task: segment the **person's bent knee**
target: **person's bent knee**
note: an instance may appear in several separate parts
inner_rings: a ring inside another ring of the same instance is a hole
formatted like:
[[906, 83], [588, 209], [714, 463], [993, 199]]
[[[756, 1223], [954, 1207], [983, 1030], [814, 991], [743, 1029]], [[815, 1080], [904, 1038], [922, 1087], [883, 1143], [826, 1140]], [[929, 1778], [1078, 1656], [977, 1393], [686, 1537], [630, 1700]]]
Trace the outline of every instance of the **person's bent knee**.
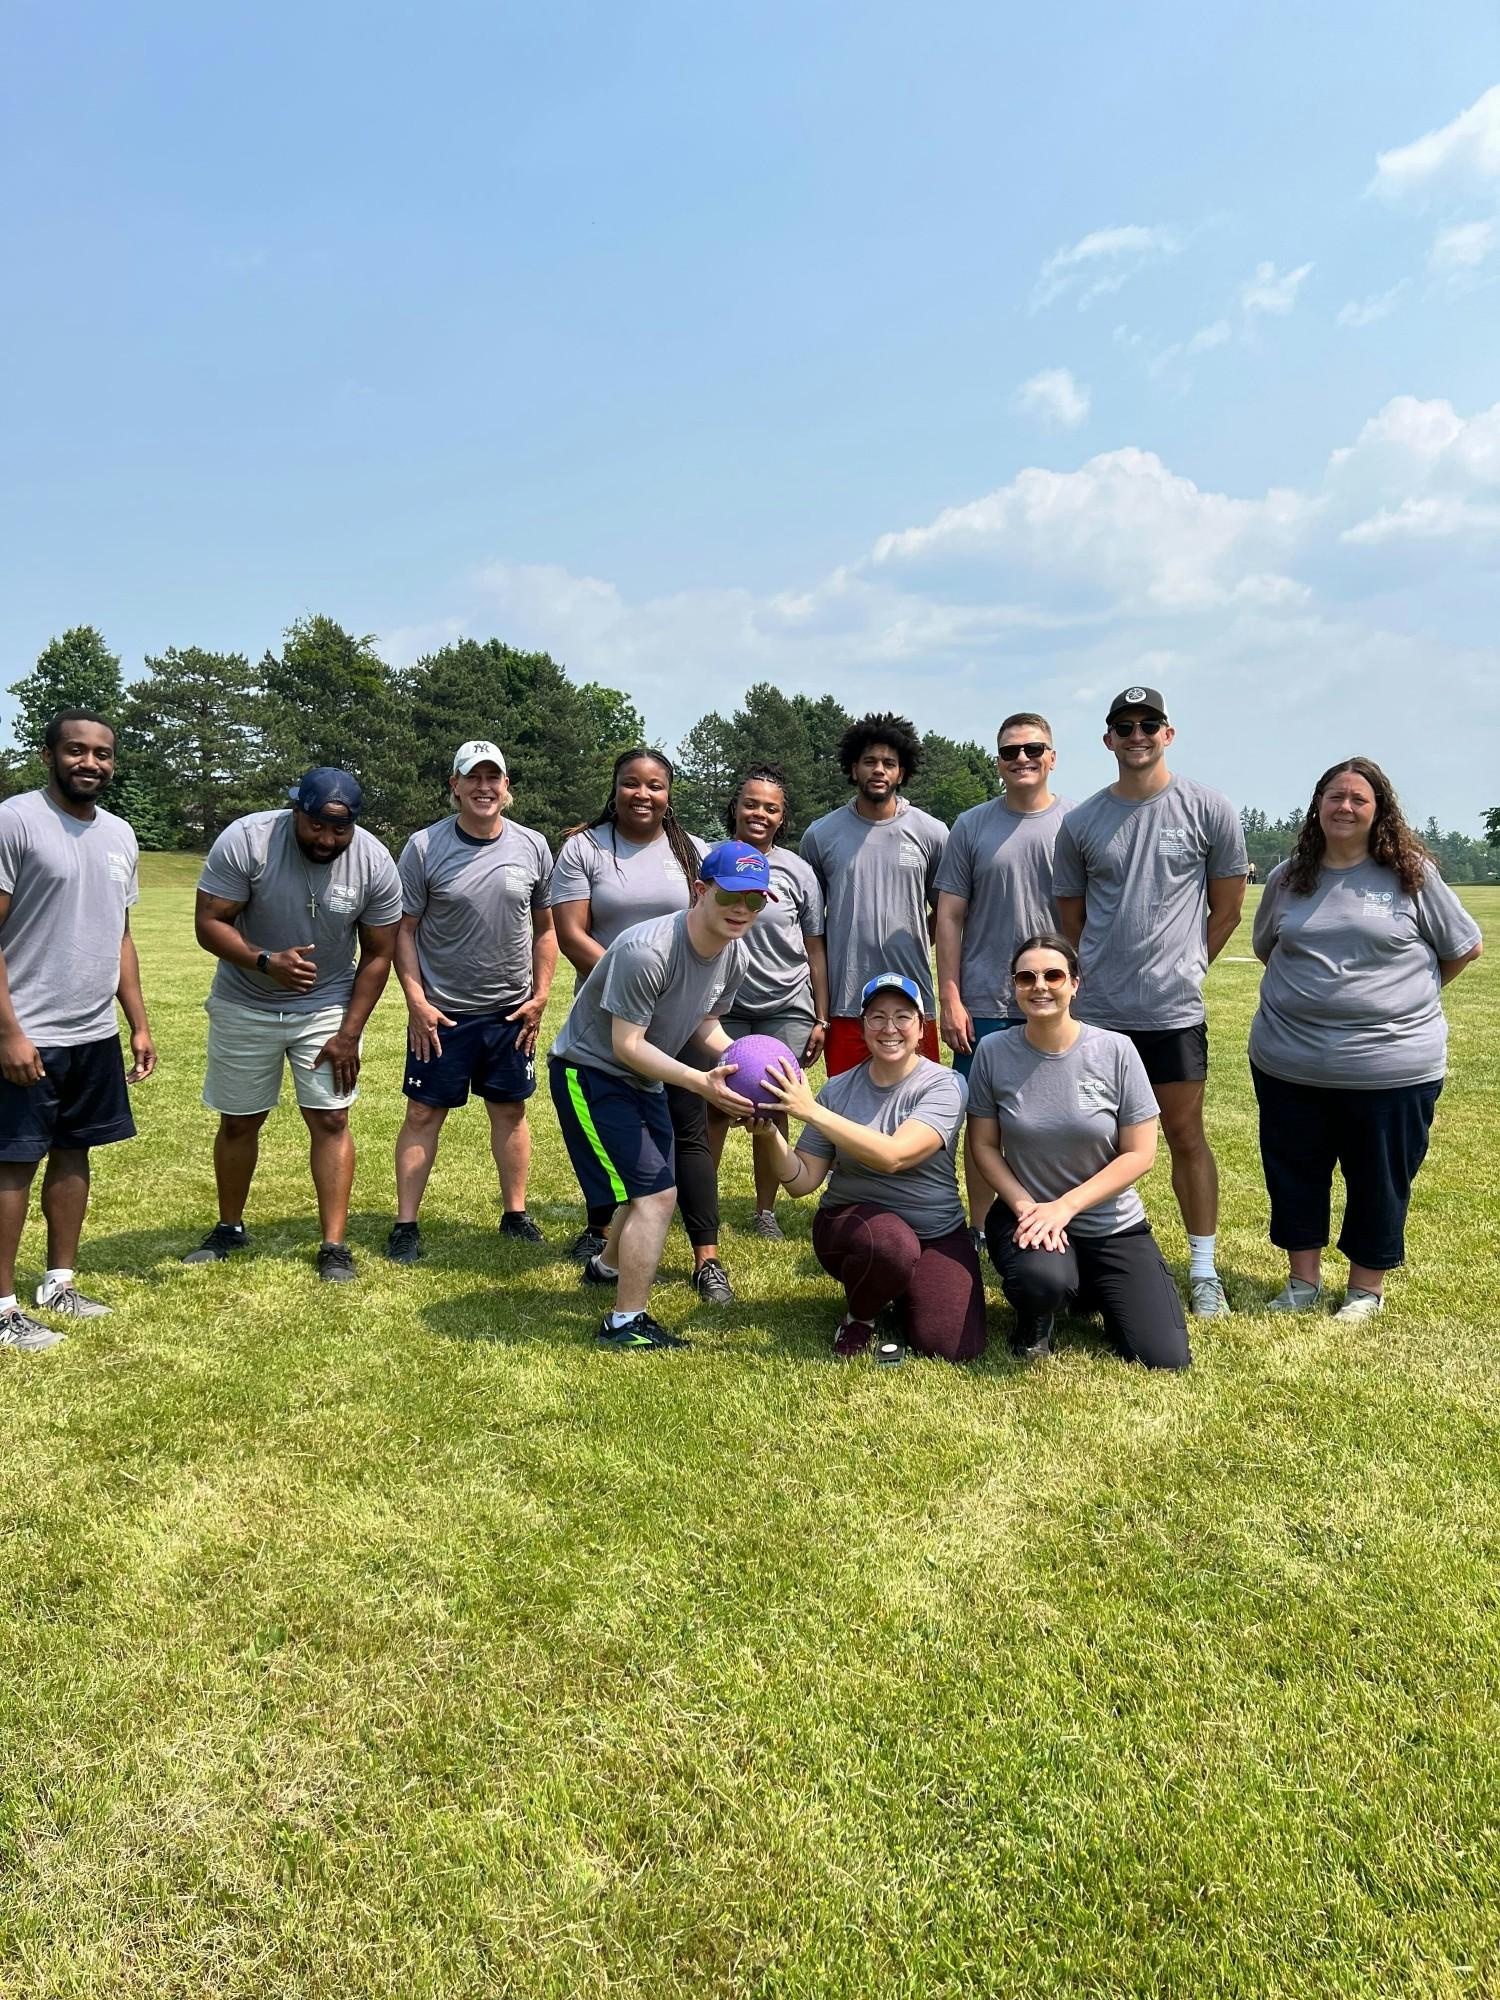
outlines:
[[1002, 1274], [1002, 1289], [1006, 1298], [1016, 1310], [1031, 1312], [1049, 1312], [1064, 1309], [1072, 1296], [1063, 1258], [1056, 1253], [1041, 1252], [1033, 1256], [1017, 1258]]
[[349, 1115], [347, 1108], [323, 1108], [301, 1107], [303, 1117], [314, 1136], [337, 1137], [348, 1131]]

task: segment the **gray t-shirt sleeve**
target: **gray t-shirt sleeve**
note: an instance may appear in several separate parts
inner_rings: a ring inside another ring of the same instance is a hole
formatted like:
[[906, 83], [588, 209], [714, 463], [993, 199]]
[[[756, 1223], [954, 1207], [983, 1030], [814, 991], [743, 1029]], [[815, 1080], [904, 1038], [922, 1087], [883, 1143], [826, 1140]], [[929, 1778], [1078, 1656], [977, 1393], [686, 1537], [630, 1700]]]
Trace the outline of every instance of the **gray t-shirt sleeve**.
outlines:
[[1054, 851], [1053, 880], [1054, 895], [1058, 897], [1083, 897], [1086, 893], [1086, 875], [1080, 848], [1068, 815], [1064, 818], [1058, 834]]
[[1284, 892], [1285, 872], [1288, 864], [1284, 862], [1275, 867], [1267, 878], [1255, 916], [1252, 929], [1252, 950], [1263, 963], [1275, 946]]
[[1209, 847], [1205, 864], [1207, 879], [1212, 880], [1247, 875], [1248, 857], [1243, 831], [1238, 815], [1227, 798], [1214, 798], [1209, 827]]
[[822, 886], [816, 875], [811, 873], [798, 879], [798, 918], [804, 937], [824, 935], [826, 926], [826, 909]]
[[1117, 1047], [1119, 1100], [1118, 1123], [1122, 1127], [1156, 1122], [1159, 1116], [1159, 1107], [1139, 1053], [1133, 1044], [1122, 1037]]
[[668, 968], [668, 956], [655, 939], [645, 934], [633, 936], [627, 933], [611, 947], [601, 997], [606, 1013], [641, 1027], [650, 1026]]
[[531, 894], [531, 906], [533, 911], [548, 907], [551, 901], [551, 891], [555, 868], [554, 858], [548, 843], [540, 834], [533, 835], [538, 865], [538, 877]]
[[1450, 886], [1443, 881], [1436, 867], [1428, 863], [1424, 884], [1413, 899], [1416, 926], [1420, 934], [1431, 946], [1440, 962], [1463, 957], [1482, 939], [1479, 927]]
[[586, 832], [569, 836], [562, 845], [552, 871], [547, 900], [552, 907], [575, 901], [590, 901], [593, 893], [594, 868], [599, 850]]
[[401, 879], [395, 863], [386, 849], [377, 843], [373, 843], [369, 886], [365, 902], [358, 916], [358, 923], [368, 928], [384, 927], [397, 923], [402, 915], [403, 893]]
[[951, 894], [967, 902], [972, 896], [974, 876], [974, 857], [970, 826], [961, 817], [953, 828], [943, 852], [933, 885], [937, 892]]
[[428, 891], [426, 864], [427, 840], [421, 832], [410, 837], [403, 848], [397, 865], [402, 897], [402, 916], [420, 917], [427, 907]]
[[253, 889], [253, 855], [248, 827], [242, 818], [225, 828], [214, 842], [205, 860], [197, 886], [204, 893], [229, 901], [244, 903], [250, 899]]
[[18, 813], [0, 811], [0, 892], [10, 896], [16, 889], [23, 857], [28, 844], [25, 826]]

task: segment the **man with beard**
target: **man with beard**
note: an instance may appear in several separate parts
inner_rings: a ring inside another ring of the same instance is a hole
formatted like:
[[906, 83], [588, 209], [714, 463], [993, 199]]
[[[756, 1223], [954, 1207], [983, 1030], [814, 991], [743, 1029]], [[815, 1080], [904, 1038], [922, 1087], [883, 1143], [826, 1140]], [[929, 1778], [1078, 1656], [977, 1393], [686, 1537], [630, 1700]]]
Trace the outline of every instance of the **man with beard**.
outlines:
[[357, 1275], [345, 1236], [356, 1156], [347, 1118], [361, 1064], [361, 1034], [390, 974], [401, 910], [401, 888], [395, 864], [383, 846], [356, 823], [363, 806], [362, 787], [341, 769], [311, 769], [289, 792], [293, 809], [249, 813], [222, 831], [207, 857], [198, 887], [195, 929], [198, 942], [220, 960], [207, 1005], [210, 1021], [204, 1103], [221, 1114], [213, 1152], [220, 1220], [184, 1263], [217, 1262], [249, 1245], [242, 1216], [257, 1162], [260, 1129], [280, 1095], [284, 1061], [291, 1064], [297, 1101], [309, 1131], [322, 1241], [316, 1258], [319, 1278], [340, 1283]]
[[891, 971], [914, 980], [921, 996], [923, 1021], [919, 1054], [939, 1061], [936, 1005], [930, 963], [930, 923], [936, 900], [936, 876], [948, 837], [947, 826], [902, 798], [899, 788], [915, 774], [923, 752], [913, 723], [895, 714], [871, 714], [852, 724], [839, 741], [838, 760], [856, 794], [852, 800], [815, 821], [803, 835], [799, 854], [813, 869], [826, 900], [826, 940], [831, 1017], [823, 1053], [830, 1078], [867, 1060], [861, 1015], [861, 991], [874, 972]]
[[[156, 1064], [127, 910], [138, 900], [136, 838], [128, 823], [96, 804], [114, 775], [115, 735], [102, 716], [67, 708], [52, 716], [43, 739], [47, 786], [0, 803], [0, 1347], [39, 1352], [64, 1338], [20, 1309], [15, 1288], [15, 1265], [37, 1164], [48, 1157], [40, 1199], [47, 1227], [47, 1270], [34, 1296], [37, 1311], [70, 1319], [102, 1317], [109, 1307], [78, 1292], [74, 1271], [90, 1187], [90, 1148], [135, 1136], [125, 1085], [150, 1075]], [[115, 1017], [117, 999], [130, 1025], [133, 1066], [125, 1075]]]

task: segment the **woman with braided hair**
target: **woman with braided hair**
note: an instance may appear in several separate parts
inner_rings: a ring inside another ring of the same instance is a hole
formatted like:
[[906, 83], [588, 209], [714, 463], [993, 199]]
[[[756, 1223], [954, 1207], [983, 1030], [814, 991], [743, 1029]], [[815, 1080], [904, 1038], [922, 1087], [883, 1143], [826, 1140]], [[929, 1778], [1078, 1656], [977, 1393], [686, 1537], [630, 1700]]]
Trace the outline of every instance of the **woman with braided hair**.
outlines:
[[[596, 817], [564, 832], [549, 894], [561, 952], [573, 966], [580, 986], [613, 942], [628, 928], [689, 907], [705, 848], [683, 829], [671, 807], [673, 764], [661, 751], [637, 745], [615, 759], [609, 794]], [[734, 1296], [718, 1252], [717, 1169], [708, 1136], [704, 1101], [692, 1093], [669, 1084], [666, 1092], [673, 1125], [679, 1210], [694, 1253], [694, 1287], [708, 1303], [729, 1303]], [[572, 1247], [587, 1276], [604, 1244], [614, 1206], [589, 1207], [586, 1226]]]

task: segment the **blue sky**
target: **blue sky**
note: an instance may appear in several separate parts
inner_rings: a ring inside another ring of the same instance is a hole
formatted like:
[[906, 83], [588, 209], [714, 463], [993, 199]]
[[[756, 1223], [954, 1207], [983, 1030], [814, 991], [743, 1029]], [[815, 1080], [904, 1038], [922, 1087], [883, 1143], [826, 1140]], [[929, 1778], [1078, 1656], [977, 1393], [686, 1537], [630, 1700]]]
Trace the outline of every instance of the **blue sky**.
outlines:
[[301, 612], [328, 611], [405, 662], [460, 631], [548, 648], [576, 674], [628, 688], [665, 742], [758, 679], [910, 712], [922, 725], [982, 736], [1012, 706], [1051, 713], [1075, 795], [1108, 779], [1099, 718], [1116, 688], [1143, 679], [1164, 687], [1179, 727], [1176, 766], [1276, 811], [1304, 801], [1320, 768], [1355, 749], [1385, 762], [1415, 815], [1467, 827], [1499, 796], [1500, 564], [1500, 25], [1488, 0], [1431, 13], [1405, 4], [1105, 7], [678, 5], [50, 6], [12, 0], [1, 60], [0, 664], [8, 683], [68, 624], [100, 625], [131, 672], [169, 643], [262, 651]]

